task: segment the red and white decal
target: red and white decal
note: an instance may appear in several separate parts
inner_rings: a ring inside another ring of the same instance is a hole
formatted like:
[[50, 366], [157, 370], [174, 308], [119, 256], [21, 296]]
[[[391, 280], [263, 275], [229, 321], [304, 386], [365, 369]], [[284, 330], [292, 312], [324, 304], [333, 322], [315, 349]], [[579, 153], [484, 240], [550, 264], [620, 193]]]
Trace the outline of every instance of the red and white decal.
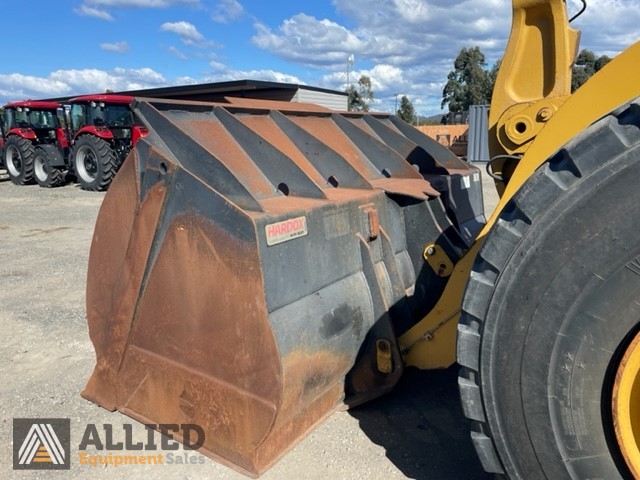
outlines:
[[265, 226], [265, 229], [267, 245], [270, 246], [285, 242], [293, 239], [307, 235], [307, 225], [305, 216], [289, 219], [284, 221], [271, 224]]

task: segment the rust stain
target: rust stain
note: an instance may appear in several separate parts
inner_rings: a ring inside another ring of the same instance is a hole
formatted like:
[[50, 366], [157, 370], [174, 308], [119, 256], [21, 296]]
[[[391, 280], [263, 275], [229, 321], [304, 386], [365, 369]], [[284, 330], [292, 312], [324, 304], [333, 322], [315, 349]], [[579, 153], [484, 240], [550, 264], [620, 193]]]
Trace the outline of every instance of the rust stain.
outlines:
[[210, 115], [209, 118], [195, 117], [182, 118], [176, 121], [176, 125], [185, 131], [199, 144], [229, 168], [234, 174], [246, 187], [249, 191], [263, 197], [273, 196], [276, 190], [227, 130], [214, 116]]
[[[343, 388], [344, 376], [352, 366], [353, 359], [347, 355], [324, 350], [316, 352], [300, 349], [289, 354], [283, 359], [284, 391], [278, 423], [285, 421], [289, 416], [293, 415], [303, 406], [320, 397], [330, 388], [339, 385]], [[340, 399], [336, 398], [336, 402]]]
[[158, 184], [148, 193], [144, 202], [140, 203], [138, 174], [135, 170], [136, 158], [133, 154], [125, 162], [114, 180], [102, 205], [94, 233], [90, 255], [87, 282], [87, 314], [90, 337], [96, 350], [97, 366], [82, 395], [110, 409], [115, 409], [118, 402], [116, 377], [124, 356], [141, 282], [165, 192], [163, 184]]
[[376, 132], [372, 129], [370, 125], [366, 123], [362, 117], [356, 117], [354, 118], [349, 118], [349, 120], [352, 124], [356, 126], [368, 135], [380, 141], [382, 141]]
[[423, 179], [383, 178], [384, 179], [372, 180], [372, 185], [385, 191], [391, 193], [399, 194], [408, 196], [423, 200], [429, 197], [435, 197], [440, 195], [440, 193], [434, 189], [428, 181]]
[[368, 179], [380, 178], [381, 174], [369, 162], [360, 151], [338, 126], [330, 119], [310, 116], [304, 117], [296, 117], [292, 116], [288, 118], [298, 125], [310, 134], [317, 138], [323, 143], [338, 153], [344, 158], [364, 177]]
[[138, 347], [169, 358], [185, 367], [196, 370], [277, 401], [278, 357], [266, 309], [257, 247], [255, 243], [241, 242], [227, 232], [198, 216], [182, 215], [174, 218], [165, 237], [139, 305], [131, 342]]

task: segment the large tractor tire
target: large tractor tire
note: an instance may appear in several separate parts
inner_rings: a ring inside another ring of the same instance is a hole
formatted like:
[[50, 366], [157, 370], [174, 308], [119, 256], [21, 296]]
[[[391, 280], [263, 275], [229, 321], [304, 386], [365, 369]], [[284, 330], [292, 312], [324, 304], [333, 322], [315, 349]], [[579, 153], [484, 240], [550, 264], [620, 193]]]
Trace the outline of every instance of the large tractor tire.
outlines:
[[53, 150], [59, 155], [60, 155], [55, 148], [46, 149], [41, 146], [35, 148], [34, 159], [33, 163], [34, 167], [34, 177], [39, 186], [46, 188], [51, 188], [64, 185], [65, 179], [64, 170], [53, 165], [51, 155], [55, 153], [51, 151]]
[[83, 189], [91, 191], [101, 191], [107, 189], [116, 173], [117, 169], [116, 155], [108, 142], [98, 137], [91, 135], [82, 135], [75, 143], [72, 149], [71, 156], [73, 168], [78, 181]]
[[33, 183], [33, 173], [34, 168], [33, 164], [35, 149], [31, 141], [15, 135], [12, 135], [6, 140], [4, 152], [4, 161], [7, 172], [12, 182], [17, 185], [24, 185]]
[[465, 415], [472, 420], [472, 441], [487, 472], [504, 473], [511, 479], [612, 479], [640, 477], [640, 107], [638, 99], [595, 123], [560, 150], [527, 181], [500, 215], [477, 258], [466, 290], [458, 333], [459, 384]]

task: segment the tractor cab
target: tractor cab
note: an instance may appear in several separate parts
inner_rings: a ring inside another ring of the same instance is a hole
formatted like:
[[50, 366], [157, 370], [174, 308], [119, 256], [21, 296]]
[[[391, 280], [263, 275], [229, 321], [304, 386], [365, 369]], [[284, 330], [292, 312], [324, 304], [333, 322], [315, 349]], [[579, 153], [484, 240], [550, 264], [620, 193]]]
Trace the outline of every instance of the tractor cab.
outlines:
[[71, 126], [74, 139], [86, 133], [92, 134], [104, 139], [114, 140], [122, 150], [126, 150], [125, 154], [145, 132], [144, 127], [136, 123], [130, 104], [135, 100], [131, 96], [103, 94], [105, 95], [91, 95], [73, 98], [69, 101], [71, 108]]
[[133, 115], [129, 106], [131, 102], [131, 97], [117, 96], [117, 102], [111, 98], [104, 102], [106, 95], [82, 97], [71, 100], [71, 115], [72, 129], [75, 134], [88, 127], [96, 127], [111, 131], [116, 130], [123, 136], [127, 136], [127, 131], [133, 127]]
[[5, 137], [13, 135], [33, 141], [39, 144], [54, 144], [58, 141], [66, 146], [66, 138], [64, 118], [62, 114], [62, 105], [56, 102], [38, 101], [9, 102], [4, 108], [3, 132]]

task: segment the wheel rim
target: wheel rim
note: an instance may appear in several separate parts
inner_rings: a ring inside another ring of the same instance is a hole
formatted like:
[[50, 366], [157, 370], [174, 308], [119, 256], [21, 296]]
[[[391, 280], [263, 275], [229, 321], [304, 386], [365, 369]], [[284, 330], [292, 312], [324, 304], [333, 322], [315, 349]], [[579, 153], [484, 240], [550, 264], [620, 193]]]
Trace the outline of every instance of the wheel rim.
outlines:
[[618, 444], [628, 466], [635, 478], [640, 478], [640, 333], [639, 331], [627, 349], [619, 365], [614, 385], [612, 405], [613, 409], [613, 420]]
[[49, 174], [48, 170], [47, 165], [42, 155], [38, 155], [34, 160], [34, 172], [38, 180], [43, 182], [47, 180]]
[[9, 145], [6, 151], [5, 162], [7, 169], [11, 175], [16, 177], [19, 176], [22, 170], [22, 159], [19, 150], [13, 145]]
[[98, 168], [98, 163], [97, 158], [93, 149], [87, 146], [83, 146], [78, 150], [76, 166], [78, 176], [84, 180], [90, 182], [94, 181], [96, 179]]

